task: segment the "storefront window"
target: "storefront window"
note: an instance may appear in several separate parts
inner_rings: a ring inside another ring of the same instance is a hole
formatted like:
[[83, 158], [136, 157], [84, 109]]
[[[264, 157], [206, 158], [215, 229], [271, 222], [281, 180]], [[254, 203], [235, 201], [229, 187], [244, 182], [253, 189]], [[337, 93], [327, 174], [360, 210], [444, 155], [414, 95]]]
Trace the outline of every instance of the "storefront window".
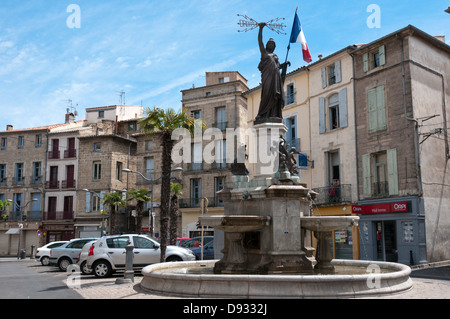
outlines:
[[348, 229], [338, 230], [334, 232], [334, 255], [336, 259], [353, 259], [353, 246], [352, 229], [350, 228], [346, 228]]

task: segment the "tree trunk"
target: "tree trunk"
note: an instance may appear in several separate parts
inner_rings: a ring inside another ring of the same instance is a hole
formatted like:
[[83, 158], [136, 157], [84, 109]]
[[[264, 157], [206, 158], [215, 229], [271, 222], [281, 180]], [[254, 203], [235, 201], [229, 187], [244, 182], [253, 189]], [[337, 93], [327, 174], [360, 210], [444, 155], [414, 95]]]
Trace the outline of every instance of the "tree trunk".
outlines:
[[136, 230], [139, 234], [142, 230], [142, 224], [143, 206], [143, 202], [139, 202], [139, 200], [136, 206]]
[[[116, 223], [115, 222], [115, 205], [111, 205], [111, 207], [109, 219], [110, 232], [109, 235], [114, 234], [115, 232]], [[103, 233], [102, 236], [104, 235]]]
[[172, 163], [171, 155], [174, 141], [171, 139], [171, 135], [168, 131], [163, 134], [162, 141], [163, 150], [162, 155], [162, 171], [161, 194], [160, 219], [160, 230], [161, 234], [160, 241], [160, 247], [161, 253], [160, 258], [160, 262], [165, 262], [165, 257], [167, 244], [169, 220], [170, 187], [170, 177], [171, 173]]
[[178, 216], [178, 199], [177, 195], [173, 195], [171, 198], [170, 205], [170, 245], [176, 245], [177, 236]]

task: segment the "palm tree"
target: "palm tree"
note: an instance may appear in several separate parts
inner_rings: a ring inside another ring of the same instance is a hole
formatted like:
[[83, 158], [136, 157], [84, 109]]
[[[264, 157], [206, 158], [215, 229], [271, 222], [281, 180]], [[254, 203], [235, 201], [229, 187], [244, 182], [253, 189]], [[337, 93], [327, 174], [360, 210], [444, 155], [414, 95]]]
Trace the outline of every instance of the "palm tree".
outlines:
[[142, 217], [145, 203], [151, 201], [151, 196], [147, 195], [148, 194], [148, 190], [143, 188], [138, 190], [137, 190], [133, 188], [127, 192], [130, 197], [126, 200], [128, 201], [135, 200], [137, 201], [136, 206], [136, 211], [137, 217], [136, 215], [135, 231], [139, 231], [140, 233], [142, 226]]
[[0, 208], [1, 216], [0, 214], [1, 219], [6, 219], [7, 217], [7, 216], [5, 212], [7, 208], [7, 207], [11, 205], [11, 202], [9, 202], [6, 200], [2, 201], [1, 199], [0, 202]]
[[179, 213], [178, 208], [178, 197], [183, 194], [182, 193], [182, 185], [178, 183], [171, 183], [171, 190], [172, 194], [170, 202], [170, 245], [176, 245], [177, 233], [178, 219]]
[[153, 109], [147, 108], [144, 112], [144, 116], [139, 123], [142, 130], [148, 135], [157, 134], [161, 136], [161, 144], [163, 148], [162, 155], [162, 170], [160, 220], [160, 229], [161, 235], [160, 242], [161, 254], [160, 261], [164, 262], [167, 243], [167, 234], [169, 218], [170, 184], [172, 165], [172, 160], [171, 156], [173, 148], [175, 142], [172, 138], [172, 134], [175, 129], [182, 128], [186, 128], [192, 133], [194, 130], [194, 124], [195, 120], [192, 116], [187, 115], [185, 111], [180, 112], [176, 112], [172, 109], [165, 110], [154, 107]]
[[104, 197], [102, 202], [104, 205], [108, 205], [110, 208], [110, 215], [109, 220], [110, 232], [111, 234], [115, 232], [115, 218], [116, 208], [120, 208], [126, 206], [126, 202], [123, 198], [123, 197], [122, 193], [116, 192], [112, 192], [110, 193], [104, 194]]

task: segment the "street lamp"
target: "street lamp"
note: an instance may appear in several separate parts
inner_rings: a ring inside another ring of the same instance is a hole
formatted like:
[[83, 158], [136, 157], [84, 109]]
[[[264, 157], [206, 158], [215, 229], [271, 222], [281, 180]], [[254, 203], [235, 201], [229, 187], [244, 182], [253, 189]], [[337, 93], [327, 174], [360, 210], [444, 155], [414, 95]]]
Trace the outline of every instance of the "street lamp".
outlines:
[[[105, 231], [104, 220], [104, 212], [105, 211], [101, 210], [102, 222], [102, 228], [101, 232], [102, 236], [104, 236], [106, 235]], [[101, 199], [101, 194], [96, 193], [98, 192], [91, 191], [88, 189], [83, 189], [83, 191], [91, 193], [95, 196], [99, 198], [100, 201]]]
[[[147, 174], [152, 174], [152, 179], [150, 179], [146, 177], [140, 172], [131, 170], [129, 168], [125, 168], [121, 171], [128, 173], [135, 173], [139, 175], [145, 180], [151, 183], [151, 202], [149, 216], [149, 224], [150, 236], [153, 236], [153, 201], [154, 197], [153, 193], [154, 187], [154, 183], [155, 179], [153, 178], [153, 174], [155, 174], [155, 172], [150, 172]], [[171, 172], [180, 171], [184, 170], [181, 167], [177, 167], [173, 169], [172, 168]], [[158, 180], [162, 177], [160, 177], [156, 180]]]
[[20, 213], [19, 233], [18, 245], [18, 249], [17, 258], [18, 260], [20, 257], [20, 250], [21, 238], [21, 234], [23, 226], [23, 211], [30, 203], [34, 201], [38, 201], [38, 199], [36, 198], [34, 198], [29, 201], [22, 207], [19, 206], [17, 202], [10, 199], [7, 199], [7, 201], [15, 204], [16, 209], [18, 209]]

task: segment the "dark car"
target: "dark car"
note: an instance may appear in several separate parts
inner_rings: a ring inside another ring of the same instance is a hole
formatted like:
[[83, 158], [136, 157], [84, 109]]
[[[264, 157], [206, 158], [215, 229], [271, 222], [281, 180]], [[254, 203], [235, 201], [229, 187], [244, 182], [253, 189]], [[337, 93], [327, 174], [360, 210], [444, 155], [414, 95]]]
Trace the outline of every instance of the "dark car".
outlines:
[[[193, 247], [197, 247], [201, 245], [202, 238], [200, 235], [199, 237], [195, 237], [182, 243], [181, 242], [181, 247], [189, 248], [189, 249]], [[205, 245], [214, 239], [214, 236], [203, 236], [203, 241], [204, 245]]]
[[[214, 242], [215, 241], [211, 240], [203, 246], [203, 260], [211, 260], [215, 259], [214, 256]], [[191, 247], [189, 248], [194, 254], [196, 258], [196, 260], [201, 260], [201, 247], [197, 246], [199, 247]]]

